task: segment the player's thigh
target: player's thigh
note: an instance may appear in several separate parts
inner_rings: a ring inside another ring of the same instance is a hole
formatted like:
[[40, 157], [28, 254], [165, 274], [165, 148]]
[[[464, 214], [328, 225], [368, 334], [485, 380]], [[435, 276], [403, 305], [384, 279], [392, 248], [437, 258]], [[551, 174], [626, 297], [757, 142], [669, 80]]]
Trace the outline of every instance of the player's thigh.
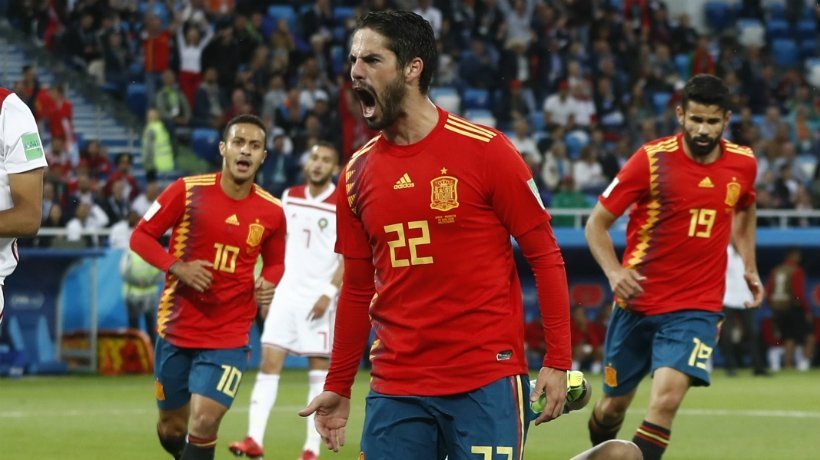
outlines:
[[651, 348], [654, 329], [650, 317], [633, 313], [615, 305], [613, 309], [605, 340], [604, 359], [605, 363], [603, 393], [608, 396], [623, 396], [633, 392], [645, 375], [649, 372], [651, 363], [651, 355], [647, 351]]
[[290, 293], [285, 291], [281, 292], [277, 292], [272, 302], [264, 323], [263, 331], [260, 338], [261, 343], [271, 345], [277, 346], [289, 351], [294, 349], [297, 345], [298, 341], [298, 335], [297, 324], [300, 319], [304, 319], [308, 312], [302, 313], [301, 308], [296, 308], [300, 301], [299, 298]]
[[303, 318], [297, 322], [297, 344], [294, 350], [295, 353], [306, 356], [329, 357], [332, 345], [332, 335], [334, 319], [334, 312], [326, 312], [322, 317], [308, 320]]
[[187, 405], [190, 399], [189, 376], [191, 372], [193, 361], [196, 351], [177, 347], [158, 336], [155, 346], [155, 363], [154, 367], [155, 385], [155, 395], [158, 408], [162, 411], [175, 411]]
[[248, 359], [248, 347], [240, 347], [236, 348], [199, 350], [193, 362], [189, 383], [191, 392], [206, 397], [219, 403], [226, 407], [230, 408], [237, 394], [244, 371], [247, 367]]
[[411, 396], [392, 396], [380, 394], [371, 390], [366, 399], [365, 418], [362, 432], [361, 449], [365, 459], [444, 459], [443, 446], [440, 441], [439, 428], [434, 417], [429, 411], [424, 398]]
[[529, 402], [529, 378], [525, 375], [516, 375], [497, 380], [470, 392], [461, 395], [431, 398], [431, 404], [439, 422], [449, 460], [490, 460], [498, 458], [520, 459], [522, 454], [530, 419]]
[[710, 382], [710, 376], [708, 362], [717, 343], [718, 332], [718, 325], [723, 315], [719, 313], [694, 310], [689, 310], [654, 316], [658, 329], [652, 344], [652, 371], [664, 367], [669, 367], [689, 376], [693, 386], [708, 386]]

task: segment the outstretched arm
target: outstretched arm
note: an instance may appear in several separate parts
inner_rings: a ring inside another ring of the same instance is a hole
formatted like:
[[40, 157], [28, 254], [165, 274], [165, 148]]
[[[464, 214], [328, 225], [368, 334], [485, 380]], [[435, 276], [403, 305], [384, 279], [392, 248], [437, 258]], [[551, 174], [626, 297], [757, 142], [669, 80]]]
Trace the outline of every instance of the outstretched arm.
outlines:
[[617, 218], [599, 203], [595, 205], [585, 228], [585, 235], [590, 251], [607, 278], [613, 293], [623, 300], [628, 300], [642, 294], [643, 290], [640, 284], [645, 278], [633, 269], [628, 269], [622, 266], [617, 257], [612, 240], [609, 234], [609, 230]]

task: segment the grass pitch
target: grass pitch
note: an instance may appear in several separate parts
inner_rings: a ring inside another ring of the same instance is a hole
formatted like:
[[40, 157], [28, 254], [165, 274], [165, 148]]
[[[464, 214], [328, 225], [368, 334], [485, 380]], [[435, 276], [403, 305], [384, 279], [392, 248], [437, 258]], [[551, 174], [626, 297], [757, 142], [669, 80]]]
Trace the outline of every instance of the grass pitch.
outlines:
[[[26, 377], [16, 380], [0, 379], [0, 458], [7, 460], [50, 458], [66, 460], [113, 459], [123, 460], [169, 458], [160, 447], [155, 434], [156, 412], [153, 396], [153, 385], [151, 376], [106, 377], [92, 376], [63, 376], [59, 377]], [[721, 370], [715, 371], [712, 387], [691, 389], [676, 420], [665, 460], [752, 459], [817, 459], [820, 451], [820, 369], [808, 373], [782, 372], [770, 378], [752, 377], [747, 372], [728, 379]], [[305, 433], [305, 422], [295, 414], [306, 403], [307, 379], [305, 371], [287, 370], [282, 377], [278, 399], [268, 425], [265, 446], [267, 460], [296, 459], [300, 453]], [[527, 459], [566, 459], [588, 447], [586, 424], [590, 408], [566, 415], [553, 422], [537, 427], [531, 424], [525, 453]], [[247, 427], [247, 404], [256, 373], [248, 372], [245, 376], [237, 401], [222, 423], [215, 459], [226, 460], [235, 458], [227, 450], [228, 442], [244, 438]], [[324, 459], [356, 459], [363, 417], [363, 399], [367, 389], [368, 375], [360, 373], [353, 395], [353, 404], [346, 445], [341, 453], [321, 452]], [[644, 380], [619, 436], [630, 440], [646, 409], [649, 384]], [[600, 376], [591, 376], [595, 401], [600, 392]]]

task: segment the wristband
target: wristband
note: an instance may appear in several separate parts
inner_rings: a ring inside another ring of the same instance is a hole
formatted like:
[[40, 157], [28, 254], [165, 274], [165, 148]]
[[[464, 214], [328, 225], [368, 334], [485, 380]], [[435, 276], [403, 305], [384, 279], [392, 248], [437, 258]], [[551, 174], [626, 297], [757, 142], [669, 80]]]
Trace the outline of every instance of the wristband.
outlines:
[[325, 297], [326, 296], [331, 299], [334, 299], [337, 294], [339, 290], [339, 288], [330, 282], [323, 290], [322, 293]]

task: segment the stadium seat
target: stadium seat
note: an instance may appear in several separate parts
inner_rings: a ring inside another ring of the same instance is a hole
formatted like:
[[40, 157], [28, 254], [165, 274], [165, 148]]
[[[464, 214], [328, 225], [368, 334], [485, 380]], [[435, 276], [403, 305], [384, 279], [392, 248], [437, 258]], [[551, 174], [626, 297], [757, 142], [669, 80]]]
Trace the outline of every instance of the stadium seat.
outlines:
[[536, 131], [540, 131], [545, 129], [545, 124], [543, 111], [537, 109], [529, 115], [529, 122], [531, 130]]
[[688, 80], [690, 75], [691, 67], [691, 62], [690, 55], [685, 53], [681, 53], [674, 56], [674, 60], [676, 67], [681, 79]]
[[739, 19], [736, 23], [736, 27], [738, 30], [738, 43], [745, 47], [752, 46], [756, 46], [760, 47], [765, 45], [765, 29], [762, 24], [758, 19]]
[[131, 112], [141, 118], [145, 117], [148, 105], [145, 83], [130, 83], [126, 89], [126, 103]]
[[775, 1], [776, 2], [768, 2], [771, 3], [768, 8], [768, 12], [769, 20], [785, 20], [785, 6], [783, 3]]
[[797, 27], [797, 36], [802, 40], [816, 40], [818, 31], [815, 21], [810, 19], [803, 19], [798, 22]]
[[488, 90], [477, 88], [464, 88], [462, 96], [462, 110], [465, 111], [473, 109], [483, 109], [490, 110], [490, 94]]
[[285, 5], [272, 5], [268, 7], [267, 15], [273, 18], [280, 19], [286, 19], [290, 27], [290, 30], [295, 33], [297, 30], [297, 18], [296, 14], [294, 10], [291, 6]]
[[339, 45], [335, 45], [330, 48], [331, 66], [332, 70], [336, 75], [341, 74], [344, 69], [346, 58], [345, 49]]
[[659, 91], [652, 94], [652, 102], [654, 110], [656, 115], [661, 115], [665, 113], [672, 95], [670, 92]]
[[218, 131], [214, 129], [204, 128], [197, 128], [193, 130], [191, 142], [193, 151], [196, 156], [212, 164], [218, 164], [220, 157], [218, 147], [220, 139], [220, 135]]
[[706, 18], [706, 22], [712, 30], [719, 33], [730, 25], [732, 20], [732, 12], [725, 1], [709, 1], [704, 4], [704, 13]]
[[817, 41], [814, 39], [805, 39], [799, 43], [799, 54], [801, 58], [809, 58], [813, 57], [817, 55]]
[[457, 113], [459, 112], [461, 103], [461, 98], [455, 88], [451, 87], [434, 87], [430, 89], [430, 96], [433, 102], [448, 112]]
[[266, 41], [267, 41], [276, 29], [278, 20], [277, 18], [272, 16], [267, 15], [263, 17], [262, 22], [260, 29], [261, 32]]
[[336, 6], [333, 10], [333, 16], [335, 24], [340, 25], [344, 25], [346, 20], [354, 15], [354, 10], [352, 7], [348, 7]]
[[770, 43], [778, 39], [782, 39], [791, 38], [792, 36], [791, 26], [786, 20], [770, 20], [766, 25], [766, 33], [767, 39]]
[[464, 117], [473, 122], [479, 124], [492, 127], [496, 127], [496, 120], [491, 111], [486, 109], [470, 109], [464, 111]]
[[579, 158], [581, 150], [588, 142], [588, 138], [581, 135], [576, 131], [565, 134], [564, 140], [567, 152], [568, 157], [573, 160], [577, 160]]
[[772, 54], [776, 65], [783, 69], [793, 67], [797, 65], [799, 53], [799, 50], [794, 40], [790, 39], [776, 39], [772, 44]]

